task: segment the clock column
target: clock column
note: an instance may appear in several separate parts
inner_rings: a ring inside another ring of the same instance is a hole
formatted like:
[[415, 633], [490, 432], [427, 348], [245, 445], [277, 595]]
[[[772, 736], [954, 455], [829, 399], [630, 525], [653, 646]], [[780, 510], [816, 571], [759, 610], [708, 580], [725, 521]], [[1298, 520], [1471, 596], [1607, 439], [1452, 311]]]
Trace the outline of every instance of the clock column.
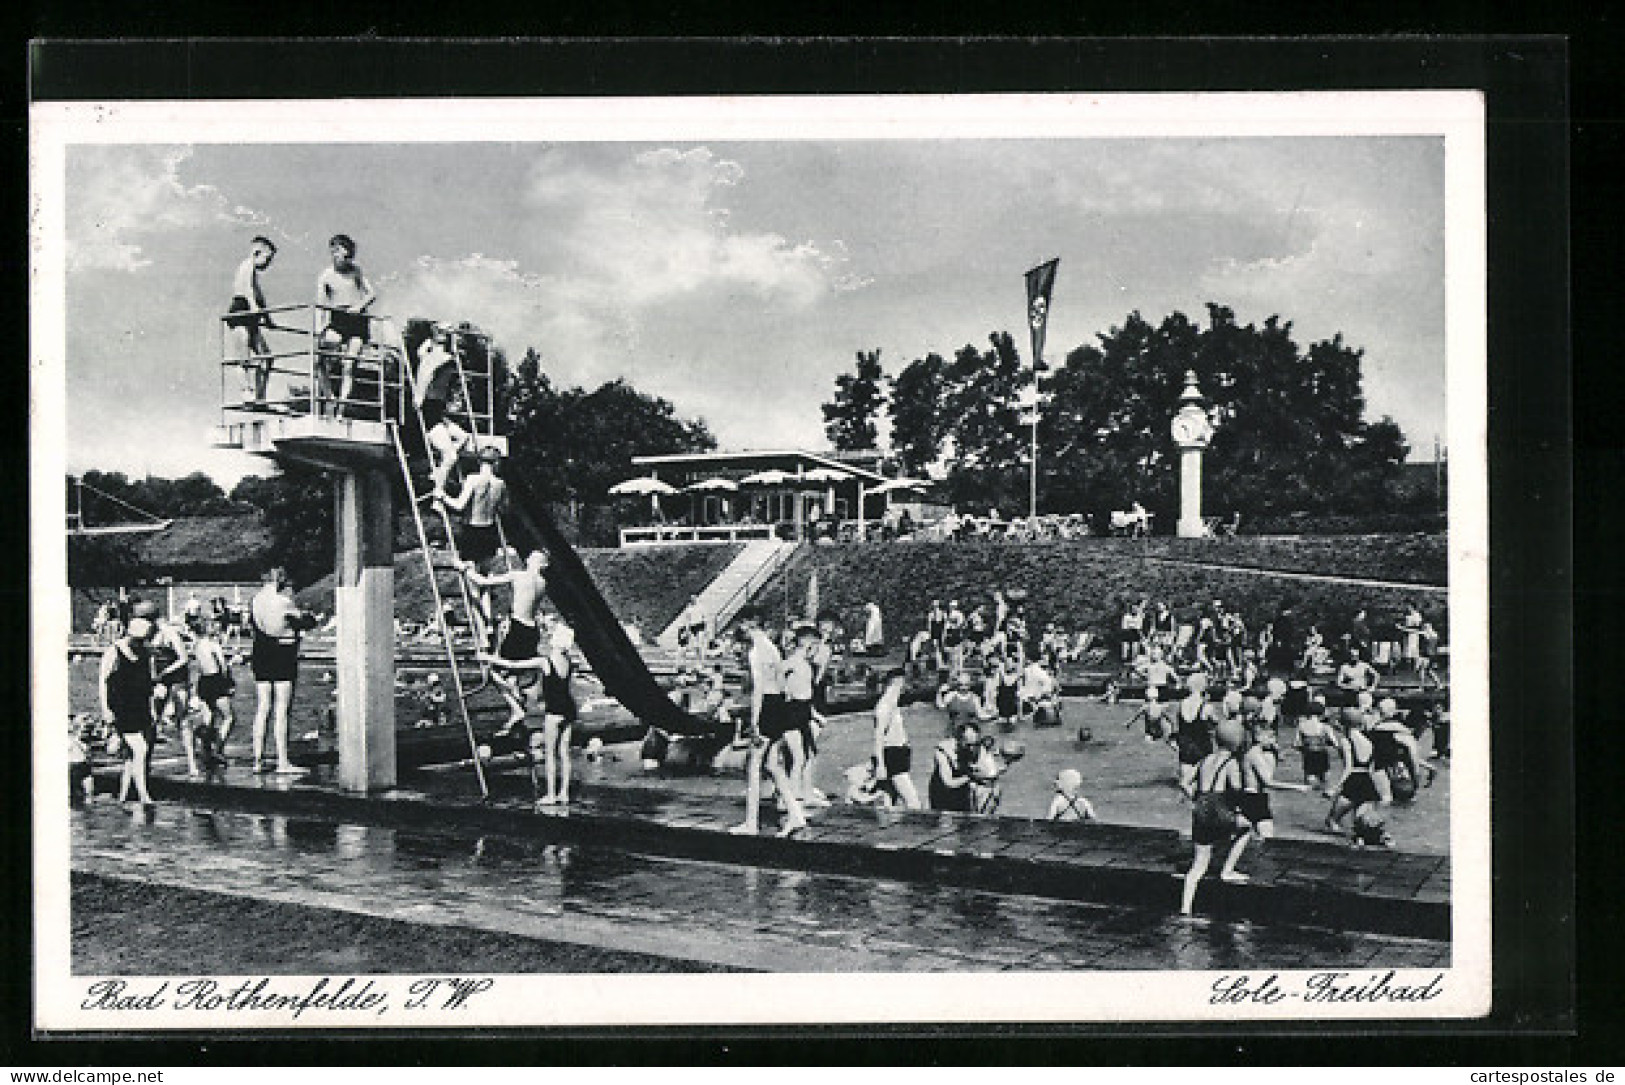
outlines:
[[1180, 450], [1180, 515], [1175, 529], [1179, 537], [1202, 537], [1205, 533], [1202, 515], [1201, 482], [1203, 452], [1212, 440], [1213, 428], [1201, 403], [1202, 397], [1193, 371], [1186, 371], [1184, 391], [1181, 396], [1182, 406], [1173, 418], [1171, 429], [1173, 438]]

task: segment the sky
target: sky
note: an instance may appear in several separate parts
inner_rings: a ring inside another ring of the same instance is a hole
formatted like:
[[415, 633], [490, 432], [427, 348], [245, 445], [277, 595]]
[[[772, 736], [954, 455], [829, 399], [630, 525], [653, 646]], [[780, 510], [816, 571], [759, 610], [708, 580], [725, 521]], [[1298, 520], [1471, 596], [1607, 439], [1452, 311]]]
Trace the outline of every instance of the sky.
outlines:
[[1436, 136], [1194, 139], [879, 139], [656, 143], [582, 143], [73, 145], [66, 158], [67, 467], [175, 476], [202, 469], [229, 487], [241, 474], [270, 472], [268, 462], [207, 446], [207, 428], [218, 420], [220, 327], [234, 271], [257, 232], [275, 239], [280, 251], [263, 284], [271, 305], [312, 300], [330, 234], [344, 231], [359, 242], [358, 259], [380, 295], [376, 312], [480, 324], [514, 360], [534, 346], [555, 383], [589, 385], [621, 377], [707, 423], [723, 448], [827, 448], [819, 407], [859, 351], [879, 349], [888, 374], [932, 350], [944, 355], [1008, 329], [1026, 354], [1024, 271], [1059, 256], [1046, 353], [1053, 361], [1138, 312], [1154, 323], [1176, 309], [1204, 322], [1207, 301], [1229, 305], [1243, 323], [1290, 319], [1300, 347], [1338, 333], [1363, 353], [1368, 418], [1393, 416], [1421, 459], [1445, 432], [1444, 146]]

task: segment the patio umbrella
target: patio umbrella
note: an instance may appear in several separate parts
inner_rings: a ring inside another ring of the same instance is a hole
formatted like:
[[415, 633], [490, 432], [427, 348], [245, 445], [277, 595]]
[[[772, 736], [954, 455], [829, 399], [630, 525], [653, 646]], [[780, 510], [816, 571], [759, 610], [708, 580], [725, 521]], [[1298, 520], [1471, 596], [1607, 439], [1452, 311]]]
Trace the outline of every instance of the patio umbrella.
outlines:
[[796, 480], [796, 476], [779, 469], [770, 469], [747, 476], [741, 480], [741, 484], [746, 485], [777, 486], [783, 486]]
[[658, 510], [660, 496], [678, 493], [677, 489], [657, 478], [647, 477], [638, 477], [620, 482], [610, 488], [609, 493], [616, 496], [634, 496], [649, 495], [651, 512]]
[[827, 513], [833, 515], [835, 507], [835, 484], [846, 480], [851, 477], [847, 473], [828, 468], [821, 467], [807, 472], [800, 476], [801, 481], [816, 484], [826, 484], [825, 507]]
[[719, 478], [712, 478], [686, 487], [687, 492], [736, 492], [739, 484], [729, 479]]
[[901, 491], [922, 491], [929, 487], [930, 481], [902, 478], [886, 480], [873, 487], [869, 492], [873, 494], [880, 494]]
[[654, 496], [675, 494], [678, 490], [663, 481], [653, 477], [638, 477], [620, 482], [610, 488], [609, 493], [616, 496], [637, 495], [647, 495]]

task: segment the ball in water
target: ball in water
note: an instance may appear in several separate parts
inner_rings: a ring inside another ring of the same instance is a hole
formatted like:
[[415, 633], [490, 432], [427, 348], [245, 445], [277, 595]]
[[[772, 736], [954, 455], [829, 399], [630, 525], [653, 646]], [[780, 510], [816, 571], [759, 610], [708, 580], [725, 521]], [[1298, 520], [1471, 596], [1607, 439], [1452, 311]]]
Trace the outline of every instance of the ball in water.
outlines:
[[493, 758], [493, 750], [489, 744], [480, 744], [477, 749], [477, 753], [479, 758], [482, 763], [487, 763]]
[[1080, 728], [1077, 734], [1077, 740], [1081, 743], [1087, 743], [1093, 740], [1093, 736], [1092, 729], [1086, 726]]

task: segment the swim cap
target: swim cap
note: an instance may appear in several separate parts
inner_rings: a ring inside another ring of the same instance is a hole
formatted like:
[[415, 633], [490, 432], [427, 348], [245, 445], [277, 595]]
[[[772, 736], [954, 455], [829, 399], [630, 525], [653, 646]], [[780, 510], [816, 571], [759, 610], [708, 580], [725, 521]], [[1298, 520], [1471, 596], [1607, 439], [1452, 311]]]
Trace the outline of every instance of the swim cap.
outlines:
[[1204, 692], [1208, 686], [1208, 681], [1206, 675], [1200, 672], [1195, 672], [1188, 677], [1187, 682], [1187, 688], [1192, 692]]
[[141, 639], [150, 635], [153, 627], [151, 621], [144, 617], [132, 617], [127, 628], [128, 635], [133, 638]]
[[1240, 748], [1245, 742], [1245, 729], [1239, 720], [1228, 719], [1218, 724], [1215, 730], [1215, 738], [1218, 745], [1226, 750], [1234, 751]]
[[159, 614], [159, 606], [151, 600], [140, 600], [133, 605], [131, 613], [133, 617], [151, 619], [156, 618]]
[[1081, 786], [1081, 774], [1075, 769], [1068, 768], [1062, 770], [1058, 773], [1056, 783], [1057, 789], [1069, 793]]
[[1398, 711], [1398, 705], [1396, 700], [1391, 697], [1383, 699], [1378, 705], [1379, 710], [1383, 716], [1388, 717], [1396, 715]]
[[1287, 691], [1286, 683], [1279, 678], [1271, 678], [1267, 683], [1267, 689], [1270, 695], [1277, 697], [1283, 697]]

